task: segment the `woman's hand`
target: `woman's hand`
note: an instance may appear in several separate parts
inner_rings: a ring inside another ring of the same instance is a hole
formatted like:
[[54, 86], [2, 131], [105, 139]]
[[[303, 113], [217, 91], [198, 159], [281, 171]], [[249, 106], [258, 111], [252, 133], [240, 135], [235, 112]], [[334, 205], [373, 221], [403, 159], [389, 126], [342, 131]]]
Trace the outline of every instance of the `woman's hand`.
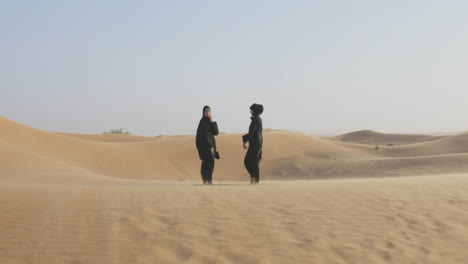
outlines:
[[243, 143], [243, 148], [246, 149], [247, 149], [246, 143]]

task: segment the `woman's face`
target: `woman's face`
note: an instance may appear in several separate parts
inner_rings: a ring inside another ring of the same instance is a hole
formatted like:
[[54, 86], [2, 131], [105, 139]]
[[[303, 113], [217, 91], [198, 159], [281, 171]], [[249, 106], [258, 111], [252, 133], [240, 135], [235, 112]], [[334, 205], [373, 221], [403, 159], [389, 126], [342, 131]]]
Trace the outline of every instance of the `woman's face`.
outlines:
[[251, 115], [253, 115], [253, 110], [251, 108], [250, 111]]
[[211, 109], [210, 108], [206, 108], [204, 112], [204, 116], [206, 117], [210, 117], [211, 113]]

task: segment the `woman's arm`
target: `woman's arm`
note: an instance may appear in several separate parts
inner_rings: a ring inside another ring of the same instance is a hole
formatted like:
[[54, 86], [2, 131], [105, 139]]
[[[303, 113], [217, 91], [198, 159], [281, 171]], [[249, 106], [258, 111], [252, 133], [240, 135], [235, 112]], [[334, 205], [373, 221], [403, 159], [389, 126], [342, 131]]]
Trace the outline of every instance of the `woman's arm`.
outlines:
[[219, 134], [219, 132], [218, 127], [216, 122], [211, 122], [210, 125], [210, 129], [213, 136], [214, 134], [214, 136]]
[[249, 127], [249, 133], [244, 135], [243, 136], [243, 142], [244, 144], [251, 140], [251, 139], [255, 134], [257, 130], [258, 126], [258, 120], [254, 118], [251, 123]]

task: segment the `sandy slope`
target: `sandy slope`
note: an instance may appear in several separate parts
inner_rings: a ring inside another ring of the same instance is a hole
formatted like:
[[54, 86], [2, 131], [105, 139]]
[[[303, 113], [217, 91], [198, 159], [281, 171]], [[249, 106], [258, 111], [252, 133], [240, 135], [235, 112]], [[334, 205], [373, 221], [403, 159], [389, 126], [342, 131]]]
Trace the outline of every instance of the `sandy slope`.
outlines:
[[6, 183], [0, 184], [0, 255], [1, 263], [201, 263], [450, 263], [464, 263], [468, 257], [468, 175], [320, 181], [287, 181], [268, 182], [255, 186], [233, 182], [209, 186], [193, 183], [115, 180], [110, 182], [91, 185], [83, 184], [46, 184]]
[[[243, 151], [239, 134], [221, 134], [217, 139], [222, 158], [216, 164], [213, 186], [199, 185], [199, 161], [194, 145], [194, 136], [168, 136], [151, 138], [128, 135], [84, 135], [46, 132], [31, 128], [0, 117], [0, 259], [0, 263], [69, 263], [73, 264], [104, 263], [422, 263], [465, 263], [468, 253], [468, 132], [442, 137], [382, 134], [366, 139], [362, 132], [354, 132], [354, 140], [340, 138], [326, 139], [288, 131], [265, 130], [264, 159], [261, 164], [262, 180], [261, 185], [247, 185], [248, 176], [243, 167]], [[391, 146], [382, 145], [377, 151], [372, 147], [379, 142], [399, 142]], [[320, 179], [312, 181], [298, 179]]]
[[390, 134], [380, 133], [375, 131], [369, 130], [362, 130], [358, 131], [349, 133], [330, 138], [330, 139], [356, 143], [362, 144], [381, 145], [396, 145], [411, 144], [415, 143], [431, 141], [440, 139], [446, 137], [445, 135], [434, 136], [434, 135], [408, 134]]
[[[198, 180], [200, 163], [195, 147], [193, 135], [184, 136], [144, 137], [129, 135], [86, 135], [51, 133], [34, 129], [0, 117], [0, 144], [5, 147], [0, 148], [0, 157], [21, 156], [15, 159], [9, 158], [11, 162], [0, 165], [0, 170], [18, 175], [20, 170], [27, 179], [33, 173], [37, 173], [35, 166], [27, 166], [29, 162], [48, 161], [40, 163], [44, 172], [57, 170], [56, 164], [69, 167], [71, 173], [77, 170], [92, 174], [115, 178], [173, 180]], [[324, 139], [310, 136], [300, 133], [285, 131], [269, 130], [264, 135], [265, 147], [261, 167], [263, 179], [304, 179], [346, 177], [368, 177], [400, 175], [414, 175], [468, 172], [466, 156], [468, 152], [468, 132], [455, 135], [439, 137], [416, 135], [395, 135], [378, 133], [378, 142], [406, 142], [402, 145], [380, 146], [379, 150], [375, 150], [373, 145], [340, 141], [339, 137], [332, 139]], [[215, 179], [219, 181], [228, 180], [244, 180], [249, 178], [243, 166], [244, 151], [241, 146], [241, 134], [223, 134], [217, 137], [218, 146], [222, 159], [216, 162]], [[369, 131], [352, 133], [360, 142]], [[413, 138], [415, 142], [409, 143], [407, 138]]]
[[86, 134], [66, 133], [58, 133], [56, 134], [67, 136], [69, 137], [82, 139], [100, 142], [113, 142], [118, 143], [133, 142], [154, 141], [162, 139], [162, 137], [148, 137], [138, 136], [126, 134], [110, 134], [90, 135]]

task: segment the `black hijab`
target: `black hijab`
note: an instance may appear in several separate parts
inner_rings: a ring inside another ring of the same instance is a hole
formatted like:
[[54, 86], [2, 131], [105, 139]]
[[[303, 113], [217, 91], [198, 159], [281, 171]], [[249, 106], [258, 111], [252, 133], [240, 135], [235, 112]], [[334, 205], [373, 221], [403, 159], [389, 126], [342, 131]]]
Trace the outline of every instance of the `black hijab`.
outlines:
[[211, 108], [207, 105], [206, 104], [203, 108], [202, 114], [202, 118], [203, 122], [209, 123], [211, 122], [209, 118], [204, 115], [204, 113], [207, 108], [211, 110]]
[[264, 109], [263, 106], [264, 105], [254, 103], [250, 108], [253, 112], [254, 117], [255, 116], [258, 116], [262, 114]]

